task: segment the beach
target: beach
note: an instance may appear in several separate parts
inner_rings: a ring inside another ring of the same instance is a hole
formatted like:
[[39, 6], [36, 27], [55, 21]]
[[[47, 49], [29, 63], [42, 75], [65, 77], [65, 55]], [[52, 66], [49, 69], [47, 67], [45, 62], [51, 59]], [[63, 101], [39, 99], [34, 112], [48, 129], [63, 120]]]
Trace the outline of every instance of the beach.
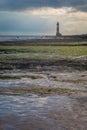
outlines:
[[[40, 41], [37, 46], [36, 43], [28, 43], [23, 45], [24, 40], [19, 47], [21, 40], [17, 46], [17, 42], [10, 42], [3, 44], [3, 41], [0, 47], [0, 130], [86, 130], [87, 128], [87, 53], [86, 46], [87, 45], [83, 46], [84, 42], [68, 42], [67, 45], [61, 46], [61, 43], [57, 42], [55, 47], [55, 42], [49, 43], [45, 46], [46, 43], [41, 45]], [[51, 46], [48, 44], [54, 44]], [[85, 43], [86, 45], [86, 40]], [[62, 43], [65, 44], [67, 43]]]

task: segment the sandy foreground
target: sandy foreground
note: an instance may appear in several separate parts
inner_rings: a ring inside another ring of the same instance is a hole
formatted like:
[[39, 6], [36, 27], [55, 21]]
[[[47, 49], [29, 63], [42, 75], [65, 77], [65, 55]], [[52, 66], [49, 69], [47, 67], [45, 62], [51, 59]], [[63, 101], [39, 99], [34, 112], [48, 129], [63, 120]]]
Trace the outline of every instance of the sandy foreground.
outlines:
[[87, 130], [87, 72], [86, 70], [82, 71], [77, 70], [71, 71], [47, 71], [42, 71], [34, 72], [36, 71], [31, 72], [28, 70], [2, 70], [0, 73], [4, 75], [8, 75], [13, 76], [13, 75], [20, 76], [25, 76], [19, 79], [0, 79], [0, 130]]
[[[58, 58], [60, 57], [54, 58], [53, 57], [44, 59], [45, 58], [21, 58], [9, 57], [11, 58], [5, 57], [1, 57], [0, 62], [0, 130], [87, 130], [87, 56], [82, 55], [78, 57]], [[81, 41], [84, 43], [78, 43], [80, 39], [73, 39], [71, 45], [67, 44], [67, 42], [71, 42], [71, 38], [70, 40], [65, 39], [63, 40], [59, 40], [59, 42], [61, 41], [61, 45], [57, 43], [58, 39], [54, 40], [54, 39], [47, 40], [39, 39], [40, 40], [20, 41], [16, 41], [0, 42], [0, 45], [28, 45], [32, 46], [32, 45], [36, 46], [36, 43], [38, 47], [43, 45], [47, 46], [51, 45], [52, 46], [82, 46], [86, 47], [87, 46], [87, 42], [83, 40]], [[0, 54], [5, 55], [10, 55], [15, 54], [13, 53], [17, 51], [7, 49], [3, 51], [3, 48]], [[21, 49], [16, 53], [19, 54], [20, 50]], [[73, 41], [77, 43], [74, 43], [73, 45]], [[35, 52], [35, 54], [39, 54], [37, 53]], [[22, 54], [22, 49], [21, 52]]]

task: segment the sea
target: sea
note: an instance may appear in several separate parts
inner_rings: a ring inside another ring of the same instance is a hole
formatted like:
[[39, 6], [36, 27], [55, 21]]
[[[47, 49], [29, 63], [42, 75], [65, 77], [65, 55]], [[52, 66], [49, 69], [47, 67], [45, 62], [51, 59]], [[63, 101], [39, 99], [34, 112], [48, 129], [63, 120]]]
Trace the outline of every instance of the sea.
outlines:
[[55, 39], [55, 36], [35, 36], [21, 35], [16, 36], [18, 35], [0, 35], [0, 41], [10, 41], [23, 40], [36, 39]]

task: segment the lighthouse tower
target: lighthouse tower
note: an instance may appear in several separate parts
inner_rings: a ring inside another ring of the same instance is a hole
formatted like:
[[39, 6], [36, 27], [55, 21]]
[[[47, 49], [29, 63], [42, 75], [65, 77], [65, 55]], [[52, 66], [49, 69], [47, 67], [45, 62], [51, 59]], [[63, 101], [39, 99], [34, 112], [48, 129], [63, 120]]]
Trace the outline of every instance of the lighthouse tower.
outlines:
[[56, 36], [61, 36], [60, 32], [59, 31], [59, 22], [57, 22], [56, 34]]

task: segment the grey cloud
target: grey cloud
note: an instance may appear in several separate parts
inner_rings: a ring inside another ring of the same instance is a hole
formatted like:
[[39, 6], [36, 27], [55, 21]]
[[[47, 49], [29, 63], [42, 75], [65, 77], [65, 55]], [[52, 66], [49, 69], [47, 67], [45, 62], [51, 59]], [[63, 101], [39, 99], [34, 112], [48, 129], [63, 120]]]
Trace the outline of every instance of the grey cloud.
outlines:
[[85, 11], [86, 13], [87, 9], [87, 0], [1, 0], [0, 3], [0, 10], [3, 11], [19, 11], [29, 9], [33, 9], [34, 7], [34, 9], [38, 8], [47, 7], [57, 8], [66, 7], [71, 7], [77, 10]]

